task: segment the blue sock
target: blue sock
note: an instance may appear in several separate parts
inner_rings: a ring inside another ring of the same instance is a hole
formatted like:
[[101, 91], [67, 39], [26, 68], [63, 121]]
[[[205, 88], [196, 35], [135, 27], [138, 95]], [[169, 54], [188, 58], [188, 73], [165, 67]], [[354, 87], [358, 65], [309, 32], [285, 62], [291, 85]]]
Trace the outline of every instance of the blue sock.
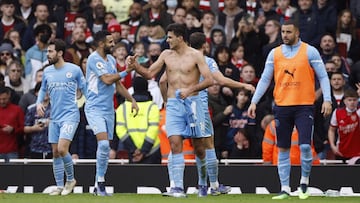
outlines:
[[309, 180], [308, 180], [310, 175], [312, 164], [312, 155], [311, 146], [308, 144], [302, 144], [300, 145], [301, 155], [301, 180], [300, 184], [304, 184], [308, 185]]
[[[280, 180], [281, 186], [282, 188], [286, 187], [289, 188], [289, 182], [291, 165], [290, 158], [289, 153], [290, 155], [290, 150], [283, 152], [279, 151], [278, 160], [278, 172]], [[288, 192], [290, 191], [285, 191]]]
[[171, 188], [175, 187], [173, 176], [172, 160], [172, 153], [170, 152], [168, 156], [168, 162], [167, 166], [168, 172], [169, 177], [170, 187]]
[[107, 170], [108, 164], [109, 154], [110, 150], [109, 141], [107, 140], [102, 140], [98, 141], [98, 144], [96, 156], [97, 161], [96, 166], [96, 171], [97, 181], [100, 182], [104, 182], [105, 180], [105, 175]]
[[57, 187], [64, 187], [64, 164], [62, 158], [58, 157], [59, 158], [53, 158], [53, 170], [54, 176], [56, 183]]
[[206, 165], [207, 171], [209, 178], [210, 183], [217, 183], [218, 181], [218, 165], [216, 156], [215, 149], [207, 149], [206, 152]]
[[207, 180], [206, 163], [206, 159], [202, 159], [202, 161], [197, 155], [196, 158], [196, 163], [198, 175], [198, 185], [207, 186]]
[[183, 153], [178, 153], [180, 154], [172, 154], [172, 174], [175, 185], [175, 187], [178, 187], [183, 189], [183, 180], [185, 164], [184, 159]]
[[71, 153], [67, 153], [63, 158], [62, 156], [62, 160], [64, 164], [65, 173], [66, 175], [66, 180], [69, 181], [73, 181], [74, 179], [74, 171], [72, 158], [70, 154]]

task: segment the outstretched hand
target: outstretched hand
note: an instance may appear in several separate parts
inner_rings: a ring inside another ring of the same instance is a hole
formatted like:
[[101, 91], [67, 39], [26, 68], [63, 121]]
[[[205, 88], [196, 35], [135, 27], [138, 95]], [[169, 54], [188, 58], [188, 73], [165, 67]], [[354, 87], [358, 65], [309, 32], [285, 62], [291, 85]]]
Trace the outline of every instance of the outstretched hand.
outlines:
[[130, 70], [126, 72], [130, 72], [132, 70], [136, 69], [137, 60], [138, 54], [136, 54], [132, 56], [130, 55], [126, 58], [127, 70]]

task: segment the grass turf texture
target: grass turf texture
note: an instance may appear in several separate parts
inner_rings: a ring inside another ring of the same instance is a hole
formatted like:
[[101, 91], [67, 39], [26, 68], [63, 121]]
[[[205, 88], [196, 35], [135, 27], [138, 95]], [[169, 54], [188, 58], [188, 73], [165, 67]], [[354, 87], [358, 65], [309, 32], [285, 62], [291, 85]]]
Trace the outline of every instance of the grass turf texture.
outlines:
[[190, 195], [186, 198], [180, 198], [164, 197], [160, 195], [145, 195], [122, 193], [118, 193], [110, 197], [98, 197], [91, 194], [73, 194], [66, 196], [51, 196], [44, 194], [36, 193], [38, 194], [0, 194], [0, 203], [5, 203], [68, 203], [72, 202], [79, 203], [120, 203], [118, 202], [125, 203], [185, 203], [189, 202], [194, 203], [255, 203], [275, 202], [286, 203], [306, 202], [317, 203], [329, 203], [334, 202], [349, 203], [360, 203], [360, 197], [321, 197], [317, 196], [311, 197], [305, 200], [301, 200], [297, 197], [293, 196], [285, 200], [272, 200], [271, 197], [276, 194], [268, 195], [245, 194], [237, 195], [232, 195], [210, 196], [200, 198], [195, 195]]

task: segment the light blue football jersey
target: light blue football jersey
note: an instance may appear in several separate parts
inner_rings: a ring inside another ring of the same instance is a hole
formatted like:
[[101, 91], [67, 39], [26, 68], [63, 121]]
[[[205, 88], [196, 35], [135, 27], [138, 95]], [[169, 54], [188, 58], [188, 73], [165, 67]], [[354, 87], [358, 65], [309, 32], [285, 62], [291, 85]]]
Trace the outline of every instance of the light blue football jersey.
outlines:
[[43, 74], [42, 83], [36, 103], [41, 103], [45, 96], [46, 92], [48, 92], [50, 99], [51, 107], [52, 105], [50, 116], [51, 120], [56, 121], [70, 121], [79, 122], [80, 120], [79, 110], [77, 104], [77, 99], [76, 95], [77, 89], [81, 89], [83, 93], [85, 90], [85, 79], [81, 70], [80, 67], [74, 64], [66, 62], [64, 66], [60, 68], [57, 68], [53, 65], [46, 67]]
[[114, 113], [113, 96], [115, 92], [115, 83], [108, 85], [103, 82], [100, 77], [105, 74], [113, 74], [117, 73], [116, 67], [116, 63], [115, 59], [112, 55], [108, 54], [107, 57], [108, 60], [106, 62], [95, 50], [88, 58], [86, 69], [86, 78], [87, 94], [86, 98], [85, 111], [95, 111], [100, 114], [110, 114]]
[[[207, 56], [205, 56], [205, 61], [209, 68], [211, 73], [213, 73], [219, 71], [219, 68], [215, 60], [214, 59]], [[207, 89], [208, 88], [204, 89], [199, 92], [199, 96], [200, 96], [202, 102], [205, 104], [208, 104], [208, 93]], [[200, 76], [200, 82], [204, 79], [203, 76]], [[207, 105], [206, 106], [206, 108], [208, 108]]]

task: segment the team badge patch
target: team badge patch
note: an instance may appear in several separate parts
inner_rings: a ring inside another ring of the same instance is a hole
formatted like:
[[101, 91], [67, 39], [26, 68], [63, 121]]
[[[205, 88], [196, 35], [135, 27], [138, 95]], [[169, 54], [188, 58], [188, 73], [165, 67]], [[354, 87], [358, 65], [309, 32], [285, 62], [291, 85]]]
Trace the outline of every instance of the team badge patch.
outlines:
[[67, 72], [66, 75], [67, 78], [71, 78], [72, 76], [72, 72]]
[[98, 69], [103, 69], [104, 68], [104, 64], [100, 62], [98, 62], [97, 61], [96, 66]]

